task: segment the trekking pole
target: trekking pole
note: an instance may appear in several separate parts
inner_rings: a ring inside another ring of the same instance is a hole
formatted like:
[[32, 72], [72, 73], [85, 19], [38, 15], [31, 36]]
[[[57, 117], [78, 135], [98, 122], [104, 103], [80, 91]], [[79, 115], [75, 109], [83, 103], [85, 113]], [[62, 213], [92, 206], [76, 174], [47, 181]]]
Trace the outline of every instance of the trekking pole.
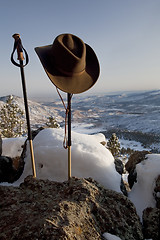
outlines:
[[[29, 60], [28, 55], [25, 49], [23, 48], [21, 40], [19, 34], [15, 34], [12, 36], [15, 40], [13, 51], [11, 55], [11, 62], [16, 66], [20, 67], [21, 76], [22, 84], [23, 93], [25, 109], [27, 125], [28, 133], [28, 138], [30, 147], [30, 151], [32, 167], [33, 176], [35, 179], [36, 175], [36, 171], [34, 157], [33, 147], [32, 138], [30, 123], [29, 112], [28, 107], [27, 96], [25, 80], [24, 69], [24, 67], [28, 64]], [[13, 57], [15, 50], [17, 50], [17, 54], [18, 58], [17, 58], [19, 61], [19, 65], [18, 63], [14, 61]], [[24, 65], [23, 62], [24, 58], [23, 53], [24, 50], [26, 61], [26, 62]]]

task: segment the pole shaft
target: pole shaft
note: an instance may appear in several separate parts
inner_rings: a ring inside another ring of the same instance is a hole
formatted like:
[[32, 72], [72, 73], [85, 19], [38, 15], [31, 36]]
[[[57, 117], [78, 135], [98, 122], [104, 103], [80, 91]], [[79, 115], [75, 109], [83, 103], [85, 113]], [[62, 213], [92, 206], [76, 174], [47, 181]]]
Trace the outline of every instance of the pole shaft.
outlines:
[[71, 95], [72, 94], [68, 93], [68, 146], [71, 146]]
[[28, 135], [28, 139], [31, 140], [32, 140], [32, 137], [30, 123], [29, 112], [28, 107], [27, 94], [25, 80], [23, 65], [23, 61], [21, 59], [20, 61], [20, 65], [22, 65], [20, 68], [21, 73], [22, 85], [23, 91], [24, 103], [25, 107], [26, 119], [27, 123]]
[[36, 171], [34, 157], [33, 149], [32, 138], [30, 123], [29, 112], [28, 107], [27, 94], [25, 80], [23, 65], [23, 60], [20, 60], [20, 65], [21, 65], [20, 69], [22, 82], [23, 95], [24, 99], [25, 110], [26, 116], [27, 125], [28, 133], [28, 138], [30, 147], [30, 151], [31, 159], [32, 167], [33, 177], [36, 177]]
[[30, 149], [31, 159], [32, 167], [33, 177], [36, 178], [36, 171], [34, 158], [33, 145], [32, 140], [29, 140]]
[[68, 102], [68, 180], [70, 180], [71, 176], [71, 94], [69, 93], [67, 94]]
[[71, 176], [71, 146], [68, 146], [68, 180], [70, 180]]

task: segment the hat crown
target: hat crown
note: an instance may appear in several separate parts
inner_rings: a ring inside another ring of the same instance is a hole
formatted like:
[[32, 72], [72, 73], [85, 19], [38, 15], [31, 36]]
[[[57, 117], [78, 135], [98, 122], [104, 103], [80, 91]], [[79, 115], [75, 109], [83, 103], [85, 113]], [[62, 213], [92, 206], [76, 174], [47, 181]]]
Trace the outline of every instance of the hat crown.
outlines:
[[74, 42], [70, 34], [66, 35], [65, 35], [63, 39], [63, 42], [66, 47], [72, 51], [73, 49], [74, 51]]
[[71, 34], [62, 34], [57, 37], [54, 41], [52, 47], [52, 60], [57, 69], [64, 74], [71, 76], [75, 74], [80, 74], [85, 70], [85, 66], [86, 60], [85, 62], [86, 54], [86, 49], [85, 45], [82, 40], [75, 36]]

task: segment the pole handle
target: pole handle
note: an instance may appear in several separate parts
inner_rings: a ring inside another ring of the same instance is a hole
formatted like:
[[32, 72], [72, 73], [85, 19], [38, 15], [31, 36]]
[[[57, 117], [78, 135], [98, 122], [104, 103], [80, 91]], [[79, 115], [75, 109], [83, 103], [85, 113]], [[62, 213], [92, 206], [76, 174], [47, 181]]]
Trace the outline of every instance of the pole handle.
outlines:
[[16, 34], [18, 33], [12, 35], [12, 36], [15, 40], [16, 50], [17, 48], [17, 53], [18, 57], [16, 58], [19, 60], [24, 60], [23, 51], [22, 43], [20, 38], [20, 34]]
[[[14, 65], [19, 67], [23, 67], [27, 65], [29, 61], [29, 58], [27, 53], [23, 46], [20, 38], [20, 34], [16, 33], [11, 36], [15, 39], [12, 55], [11, 53], [11, 61]], [[24, 50], [26, 61], [26, 63], [24, 64], [19, 64], [14, 60], [13, 56], [16, 50], [17, 50], [17, 57], [18, 55], [17, 59], [23, 63], [24, 58], [23, 53]]]

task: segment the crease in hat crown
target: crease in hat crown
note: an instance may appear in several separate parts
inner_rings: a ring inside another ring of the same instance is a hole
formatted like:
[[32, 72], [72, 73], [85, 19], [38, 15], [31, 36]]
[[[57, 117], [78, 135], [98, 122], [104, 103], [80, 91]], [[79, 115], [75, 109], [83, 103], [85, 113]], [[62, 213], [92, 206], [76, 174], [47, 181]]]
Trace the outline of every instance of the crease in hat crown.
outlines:
[[61, 34], [54, 39], [53, 44], [40, 47], [36, 47], [35, 50], [41, 62], [43, 67], [49, 78], [54, 85], [61, 90], [65, 92], [74, 94], [79, 93], [86, 91], [94, 85], [97, 80], [99, 76], [100, 70], [99, 63], [96, 55], [94, 51], [90, 46], [85, 43], [78, 37], [72, 34], [66, 33], [68, 34]]
[[85, 66], [86, 49], [85, 45], [82, 40], [75, 36], [70, 34], [66, 34], [65, 36], [61, 35], [57, 37], [54, 41], [52, 46], [52, 50], [51, 54], [53, 58], [52, 57], [52, 62], [60, 72], [70, 76], [83, 73], [85, 69], [86, 64]]

